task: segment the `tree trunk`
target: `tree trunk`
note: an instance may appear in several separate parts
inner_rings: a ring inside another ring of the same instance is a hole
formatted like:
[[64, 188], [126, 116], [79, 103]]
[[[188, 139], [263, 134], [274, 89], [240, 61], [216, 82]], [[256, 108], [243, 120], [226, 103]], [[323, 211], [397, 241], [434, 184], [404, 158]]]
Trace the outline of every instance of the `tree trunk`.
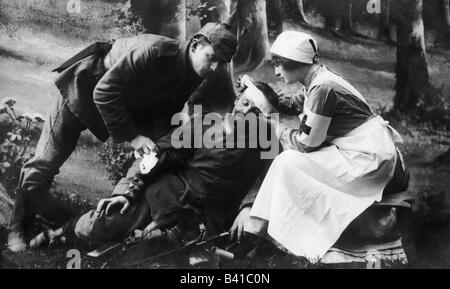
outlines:
[[310, 23], [307, 18], [304, 11], [304, 5], [303, 0], [296, 0], [296, 2], [300, 15], [300, 21], [307, 25], [310, 25]]
[[231, 0], [204, 0], [200, 2], [203, 3], [207, 3], [210, 8], [214, 7], [214, 9], [210, 10], [206, 15], [201, 21], [202, 26], [209, 22], [225, 22], [230, 14], [230, 10]]
[[391, 6], [391, 0], [381, 0], [381, 14], [378, 15], [378, 30], [377, 39], [385, 41], [391, 44], [396, 44], [396, 33], [397, 27], [394, 20], [392, 19]]
[[341, 26], [341, 30], [344, 31], [354, 34], [356, 34], [353, 26], [352, 13], [352, 7], [353, 5], [352, 0], [346, 0], [344, 4], [345, 4], [345, 9], [343, 14]]
[[381, 40], [389, 40], [390, 36], [389, 30], [390, 20], [390, 0], [383, 0], [381, 3], [382, 14], [378, 14], [378, 25], [377, 38]]
[[450, 36], [450, 0], [440, 0], [442, 15], [443, 19], [445, 23], [448, 35]]
[[397, 54], [396, 75], [397, 79], [396, 88], [396, 95], [394, 101], [394, 109], [401, 110], [408, 110], [414, 108], [419, 100], [424, 96], [429, 85], [429, 79], [425, 49], [424, 28], [422, 16], [423, 4], [423, 0], [398, 0], [397, 4], [399, 5], [400, 9], [396, 9], [398, 13], [397, 18], [398, 22], [397, 31]]
[[144, 26], [149, 33], [152, 33], [166, 36], [184, 41], [186, 39], [187, 25], [186, 21], [187, 17], [186, 12], [186, 0], [161, 0], [157, 1], [137, 0], [131, 0], [131, 5], [133, 13], [134, 13], [142, 18]]
[[266, 8], [267, 8], [267, 15], [268, 21], [270, 25], [269, 26], [270, 30], [275, 31], [275, 35], [279, 35], [283, 30], [283, 16], [282, 9], [283, 5], [281, 0], [268, 0]]
[[324, 19], [324, 23], [325, 29], [330, 30], [335, 30], [337, 26], [335, 22], [338, 22], [339, 16], [339, 3], [336, 3], [332, 0], [321, 0], [319, 3], [318, 7], [318, 11], [320, 12]]
[[269, 48], [268, 33], [266, 11], [266, 0], [237, 0], [237, 34], [239, 45], [233, 60], [233, 65], [234, 73], [238, 73], [253, 70], [260, 66], [263, 62], [268, 52]]

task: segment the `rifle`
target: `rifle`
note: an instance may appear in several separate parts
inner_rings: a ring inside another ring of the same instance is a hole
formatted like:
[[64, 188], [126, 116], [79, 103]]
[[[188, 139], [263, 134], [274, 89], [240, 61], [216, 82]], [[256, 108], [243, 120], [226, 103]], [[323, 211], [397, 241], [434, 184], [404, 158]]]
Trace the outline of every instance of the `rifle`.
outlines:
[[[194, 240], [178, 248], [173, 249], [148, 257], [135, 261], [127, 263], [121, 264], [124, 266], [134, 266], [157, 259], [163, 257], [178, 253], [183, 251], [191, 249], [198, 248], [212, 242], [220, 240], [230, 236], [230, 232], [223, 232], [225, 233], [218, 234], [202, 240]], [[128, 253], [132, 252], [132, 249], [141, 249], [137, 246], [145, 246], [151, 239], [150, 240], [142, 242], [135, 241], [133, 242], [128, 242], [124, 245], [123, 243], [119, 242], [109, 242], [92, 251], [86, 254], [87, 256], [95, 258], [104, 257], [102, 256], [110, 255], [124, 248], [128, 245], [135, 245], [124, 250], [124, 253]], [[110, 262], [106, 262], [104, 266], [108, 264]]]
[[185, 245], [181, 247], [164, 252], [136, 261], [129, 263], [125, 263], [124, 266], [134, 266], [147, 262], [152, 261], [161, 257], [167, 256], [170, 255], [187, 250], [201, 247], [202, 246], [207, 244], [230, 236], [230, 232], [225, 232], [220, 234], [212, 236], [206, 239], [202, 240], [194, 241]]

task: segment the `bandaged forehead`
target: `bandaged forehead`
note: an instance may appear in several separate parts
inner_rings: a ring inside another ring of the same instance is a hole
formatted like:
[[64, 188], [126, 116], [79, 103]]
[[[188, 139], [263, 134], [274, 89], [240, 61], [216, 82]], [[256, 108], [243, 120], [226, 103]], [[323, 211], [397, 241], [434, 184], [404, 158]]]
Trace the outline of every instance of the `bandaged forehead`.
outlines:
[[263, 114], [268, 115], [273, 112], [274, 112], [274, 108], [267, 99], [263, 93], [263, 92], [258, 89], [254, 84], [252, 79], [246, 75], [245, 74], [242, 78], [242, 83], [247, 87], [243, 93], [242, 96], [244, 96], [251, 100], [254, 104]]

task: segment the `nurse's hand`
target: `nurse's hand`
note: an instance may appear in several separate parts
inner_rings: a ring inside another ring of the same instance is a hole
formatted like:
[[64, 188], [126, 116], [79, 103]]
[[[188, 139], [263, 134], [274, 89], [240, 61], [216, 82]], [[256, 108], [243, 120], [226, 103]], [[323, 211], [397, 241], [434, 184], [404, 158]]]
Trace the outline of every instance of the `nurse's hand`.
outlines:
[[244, 207], [240, 212], [236, 218], [230, 230], [230, 236], [232, 241], [237, 241], [238, 243], [243, 239], [244, 235], [244, 227], [245, 223], [249, 221], [250, 217], [250, 215], [251, 207]]

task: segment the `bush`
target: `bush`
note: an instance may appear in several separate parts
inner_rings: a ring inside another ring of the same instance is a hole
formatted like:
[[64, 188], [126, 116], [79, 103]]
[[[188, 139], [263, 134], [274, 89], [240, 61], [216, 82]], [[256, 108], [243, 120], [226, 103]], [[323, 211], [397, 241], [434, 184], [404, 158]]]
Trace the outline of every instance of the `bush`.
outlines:
[[39, 123], [45, 122], [41, 115], [34, 113], [24, 113], [18, 116], [14, 108], [16, 101], [12, 98], [3, 98], [0, 102], [0, 116], [6, 117], [2, 123], [2, 126], [0, 132], [0, 139], [4, 139], [0, 144], [0, 181], [6, 188], [9, 193], [17, 186], [20, 170], [24, 163], [33, 156], [29, 152], [29, 146], [33, 136], [37, 135], [40, 131]]
[[437, 88], [430, 85], [424, 98], [420, 99], [416, 107], [413, 112], [417, 116], [418, 120], [420, 120], [431, 123], [433, 126], [438, 128], [443, 127], [450, 127], [450, 97], [445, 95], [444, 86]]
[[100, 159], [104, 164], [109, 174], [109, 178], [112, 182], [114, 186], [121, 178], [125, 177], [128, 169], [131, 165], [134, 159], [133, 156], [133, 152], [132, 148], [124, 144], [114, 144], [108, 141], [102, 147], [99, 153]]
[[445, 95], [444, 86], [437, 88], [430, 85], [424, 97], [418, 101], [417, 105], [412, 110], [401, 112], [385, 107], [380, 108], [379, 112], [385, 119], [396, 122], [403, 122], [419, 124], [431, 131], [442, 130], [448, 130], [450, 127], [450, 95]]
[[116, 7], [112, 9], [111, 14], [113, 16], [114, 20], [115, 29], [120, 31], [121, 36], [125, 37], [134, 36], [147, 32], [142, 20], [138, 15], [133, 14], [130, 1], [124, 1], [124, 3], [116, 4]]

